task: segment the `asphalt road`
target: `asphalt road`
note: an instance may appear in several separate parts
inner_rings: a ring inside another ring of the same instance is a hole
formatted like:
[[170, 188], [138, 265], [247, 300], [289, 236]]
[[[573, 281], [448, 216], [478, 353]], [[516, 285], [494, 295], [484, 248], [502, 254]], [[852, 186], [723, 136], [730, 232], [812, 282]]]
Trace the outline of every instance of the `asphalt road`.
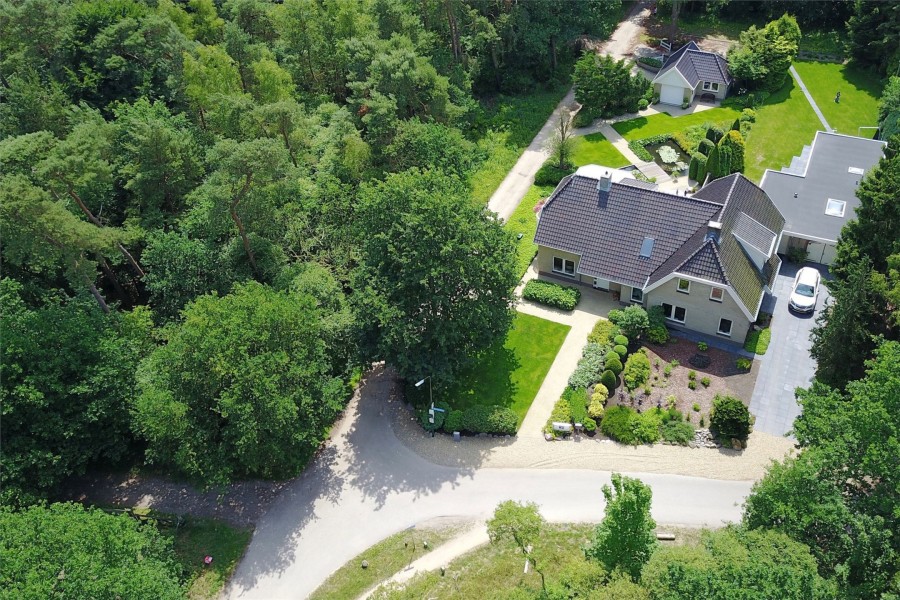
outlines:
[[[302, 476], [289, 485], [258, 523], [254, 536], [226, 591], [226, 598], [257, 599], [304, 599], [345, 562], [382, 539], [408, 527], [439, 516], [488, 517], [500, 500], [536, 501], [547, 520], [566, 522], [596, 522], [603, 518], [602, 484], [609, 482], [610, 473], [599, 471], [527, 469], [460, 469], [433, 465], [405, 447], [391, 432], [388, 404], [392, 382], [377, 373], [369, 377], [358, 400], [351, 403], [345, 419], [336, 426], [332, 441]], [[740, 505], [752, 486], [752, 481], [723, 481], [671, 475], [639, 474], [639, 478], [652, 487], [654, 494], [652, 512], [658, 523], [713, 526], [740, 519]]]

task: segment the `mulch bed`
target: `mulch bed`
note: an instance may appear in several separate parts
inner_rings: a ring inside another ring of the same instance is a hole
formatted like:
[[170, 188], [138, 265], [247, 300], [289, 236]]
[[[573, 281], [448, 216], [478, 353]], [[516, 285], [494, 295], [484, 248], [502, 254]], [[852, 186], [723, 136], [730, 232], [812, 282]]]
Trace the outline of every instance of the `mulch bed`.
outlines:
[[[676, 408], [686, 414], [693, 425], [698, 427], [701, 414], [707, 427], [709, 423], [709, 414], [715, 394], [731, 394], [749, 405], [759, 368], [759, 361], [754, 361], [750, 371], [737, 369], [736, 362], [739, 355], [715, 348], [699, 351], [697, 343], [673, 336], [666, 345], [644, 344], [651, 364], [650, 382], [652, 386], [651, 396], [646, 396], [642, 388], [634, 390], [634, 401], [621, 383], [608, 402], [608, 406], [619, 405], [628, 406], [642, 411], [656, 406], [667, 407], [666, 398], [673, 395], [677, 398]], [[698, 356], [709, 360], [708, 366], [701, 368], [692, 365], [690, 360]], [[673, 369], [668, 379], [664, 374], [664, 369], [673, 359], [681, 363]], [[690, 370], [696, 371], [696, 389], [692, 390], [688, 387]], [[710, 385], [706, 388], [700, 383], [703, 377], [709, 377]], [[699, 403], [700, 411], [694, 411], [692, 406]]]

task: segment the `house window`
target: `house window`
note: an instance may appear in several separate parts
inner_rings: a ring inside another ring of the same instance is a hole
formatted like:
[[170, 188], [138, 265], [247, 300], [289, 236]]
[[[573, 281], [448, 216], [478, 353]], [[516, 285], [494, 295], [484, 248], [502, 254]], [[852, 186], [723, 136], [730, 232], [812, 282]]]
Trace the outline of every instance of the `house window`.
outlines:
[[716, 82], [704, 82], [703, 85], [703, 89], [706, 91], [710, 91], [717, 92], [719, 89], [719, 84]]
[[575, 272], [575, 265], [574, 261], [555, 256], [553, 260], [553, 272], [563, 274], [567, 276], [574, 276]]
[[718, 332], [719, 335], [727, 336], [731, 337], [732, 326], [733, 322], [729, 319], [721, 318], [719, 323]]
[[643, 291], [639, 288], [632, 288], [631, 297], [631, 301], [635, 303], [643, 303]]
[[843, 217], [845, 212], [846, 202], [829, 198], [826, 203], [825, 214], [831, 216], [839, 217]]
[[690, 292], [690, 281], [685, 279], [679, 279], [678, 281], [677, 290], [682, 293], [689, 294]]
[[683, 324], [685, 322], [686, 312], [685, 308], [663, 303], [662, 305], [664, 314], [666, 319]]
[[718, 302], [723, 302], [724, 292], [723, 288], [712, 287], [710, 294], [710, 300]]

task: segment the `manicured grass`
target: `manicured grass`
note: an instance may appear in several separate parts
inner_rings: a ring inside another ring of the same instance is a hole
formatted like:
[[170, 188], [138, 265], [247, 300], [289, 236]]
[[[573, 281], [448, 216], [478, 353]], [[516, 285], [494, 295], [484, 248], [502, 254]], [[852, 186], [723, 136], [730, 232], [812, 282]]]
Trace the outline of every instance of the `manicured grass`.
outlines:
[[765, 169], [769, 168], [777, 170], [790, 164], [791, 158], [801, 153], [803, 146], [812, 143], [816, 131], [822, 129], [821, 123], [794, 79], [790, 76], [782, 89], [771, 95], [764, 104], [756, 109], [757, 117], [747, 141], [745, 156], [745, 175], [752, 181], [759, 182]]
[[744, 349], [749, 352], [753, 352], [759, 355], [764, 355], [766, 352], [771, 340], [771, 329], [768, 327], [763, 329], [749, 331], [744, 345]]
[[[159, 527], [162, 532], [172, 537], [177, 560], [181, 564], [187, 584], [188, 598], [195, 600], [212, 600], [218, 596], [242, 556], [251, 538], [252, 530], [237, 528], [221, 521], [210, 519], [189, 518], [178, 528]], [[208, 555], [213, 557], [213, 563], [208, 566], [204, 565], [204, 557]]]
[[576, 138], [574, 151], [572, 159], [576, 166], [581, 166], [589, 164], [593, 164], [615, 168], [626, 166], [631, 162], [604, 137], [602, 133], [596, 133]]
[[[882, 90], [882, 83], [876, 74], [848, 64], [805, 62], [797, 61], [794, 66], [831, 127], [839, 133], [856, 136], [860, 134], [859, 126], [877, 126], [878, 103]], [[862, 130], [861, 135], [870, 139], [874, 136], [875, 130]], [[837, 91], [841, 92], [840, 104], [833, 102]]]
[[[351, 560], [333, 574], [310, 596], [310, 600], [355, 599], [371, 588], [400, 571], [412, 562], [427, 554], [459, 533], [459, 527], [445, 527], [438, 529], [413, 529], [400, 532], [371, 547]], [[368, 562], [368, 568], [362, 569], [361, 564], [364, 559]], [[423, 545], [424, 541], [428, 543], [427, 551]]]
[[732, 121], [740, 115], [740, 111], [730, 107], [721, 107], [678, 117], [673, 117], [666, 113], [661, 113], [620, 122], [613, 124], [613, 128], [626, 139], [630, 141], [667, 133], [673, 133], [691, 126], [706, 123], [717, 123], [723, 121]]
[[517, 240], [517, 272], [520, 278], [524, 275], [535, 256], [537, 252], [537, 246], [533, 241], [537, 225], [537, 219], [533, 208], [541, 199], [549, 196], [554, 188], [550, 186], [541, 186], [533, 185], [507, 221], [505, 227], [515, 234], [522, 233], [522, 238]]
[[[475, 405], [500, 406], [512, 409], [517, 415], [519, 427], [571, 327], [518, 312], [504, 343], [496, 345], [485, 352], [472, 367], [461, 373], [456, 383], [450, 387], [434, 386], [433, 391], [434, 401], [447, 401], [453, 410], [464, 410]], [[408, 385], [407, 397], [417, 405], [427, 403], [428, 393], [425, 385], [418, 389]]]
[[549, 90], [535, 90], [519, 96], [499, 96], [491, 100], [482, 101], [489, 120], [489, 131], [479, 142], [479, 148], [487, 157], [471, 178], [473, 200], [481, 204], [486, 203], [519, 158], [523, 151], [538, 133], [568, 90], [569, 84], [557, 86]]

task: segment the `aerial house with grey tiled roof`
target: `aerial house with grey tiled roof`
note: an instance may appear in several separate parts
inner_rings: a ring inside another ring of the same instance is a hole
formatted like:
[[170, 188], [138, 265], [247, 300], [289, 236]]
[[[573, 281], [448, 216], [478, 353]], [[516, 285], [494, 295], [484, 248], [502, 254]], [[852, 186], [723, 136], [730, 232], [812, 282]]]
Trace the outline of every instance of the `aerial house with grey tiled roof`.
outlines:
[[679, 106], [691, 102], [697, 96], [710, 95], [717, 99], [724, 99], [732, 82], [725, 59], [716, 53], [701, 50], [694, 42], [690, 42], [668, 57], [652, 81], [655, 93], [660, 97], [660, 103]]
[[776, 252], [785, 220], [766, 193], [739, 173], [710, 182], [691, 197], [666, 193], [631, 178], [627, 172], [590, 165], [563, 179], [540, 211], [535, 241], [538, 246], [537, 269], [542, 276], [561, 279], [619, 294], [620, 301], [648, 306], [661, 305], [671, 326], [743, 342], [750, 325], [757, 319], [765, 292], [770, 289], [781, 263]]

